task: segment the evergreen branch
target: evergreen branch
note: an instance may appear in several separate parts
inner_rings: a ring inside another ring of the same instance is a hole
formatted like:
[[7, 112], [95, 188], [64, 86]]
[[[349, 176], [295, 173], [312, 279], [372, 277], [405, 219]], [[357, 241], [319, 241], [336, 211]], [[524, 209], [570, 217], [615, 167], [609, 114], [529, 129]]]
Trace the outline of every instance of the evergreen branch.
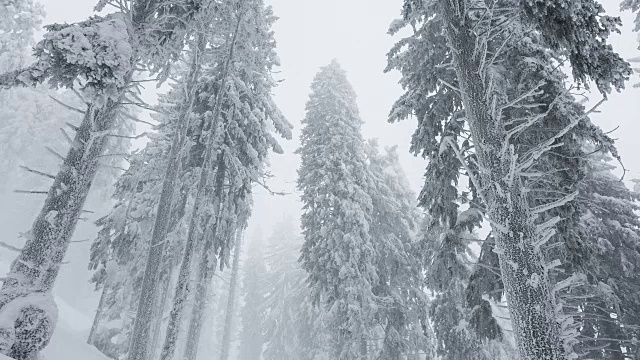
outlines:
[[556, 208], [564, 205], [569, 202], [574, 200], [578, 196], [578, 191], [577, 191], [557, 200], [544, 205], [541, 205], [530, 209], [531, 214], [537, 214], [545, 212]]

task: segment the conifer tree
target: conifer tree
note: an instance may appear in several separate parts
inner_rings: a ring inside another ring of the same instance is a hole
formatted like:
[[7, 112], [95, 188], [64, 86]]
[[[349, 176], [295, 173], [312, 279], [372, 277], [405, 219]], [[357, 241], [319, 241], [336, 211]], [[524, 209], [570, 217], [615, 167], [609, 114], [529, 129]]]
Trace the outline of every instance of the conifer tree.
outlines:
[[[145, 148], [142, 152], [131, 156], [129, 169], [119, 178], [114, 195], [115, 204], [110, 213], [96, 222], [100, 230], [91, 248], [90, 269], [96, 270], [92, 279], [97, 288], [102, 288], [102, 293], [88, 342], [106, 354], [119, 357], [125, 356], [129, 348], [130, 338], [140, 294], [139, 290], [144, 275], [146, 254], [149, 250], [154, 217], [161, 192], [163, 174], [167, 164], [172, 135], [177, 125], [162, 117], [155, 117], [161, 122], [157, 128], [158, 134]], [[170, 213], [169, 234], [160, 266], [159, 287], [168, 291], [171, 275], [179, 262], [178, 254], [184, 244], [179, 240], [184, 237], [185, 225], [184, 215], [188, 208], [189, 188], [193, 187], [194, 180], [192, 169], [185, 167], [179, 170], [180, 177], [173, 195], [173, 207]], [[175, 100], [176, 92], [172, 92], [162, 97], [160, 106], [169, 113], [173, 109], [172, 104]], [[157, 308], [163, 308], [165, 296], [159, 294]], [[114, 329], [105, 324], [118, 324]], [[183, 152], [183, 156], [187, 156], [188, 152]]]
[[[123, 2], [118, 12], [104, 17], [96, 17], [76, 24], [48, 26], [45, 38], [36, 45], [34, 55], [36, 59], [33, 65], [0, 75], [1, 87], [32, 86], [47, 81], [53, 87], [77, 87], [88, 107], [71, 143], [71, 147], [58, 174], [18, 260], [14, 262], [11, 272], [13, 281], [5, 282], [3, 304], [22, 294], [34, 291], [46, 291], [51, 288], [97, 170], [99, 156], [103, 154], [109, 135], [117, 135], [118, 129], [114, 129], [115, 120], [121, 113], [121, 106], [128, 102], [138, 103], [130, 98], [136, 94], [130, 90], [136, 65], [149, 65], [159, 71], [168, 67], [171, 57], [180, 46], [190, 17], [197, 9], [187, 6], [177, 22], [173, 8], [161, 2], [147, 2], [144, 6], [137, 2], [131, 7], [128, 2]], [[95, 9], [100, 10], [107, 4], [102, 0]], [[147, 26], [155, 27], [153, 31], [141, 30]], [[69, 46], [70, 37], [75, 38], [74, 46]], [[156, 23], [145, 23], [159, 21], [164, 24], [155, 28]], [[162, 32], [170, 30], [171, 37]], [[124, 21], [129, 15], [133, 21]], [[170, 21], [164, 22], [169, 17]]]
[[[211, 56], [212, 65], [203, 72], [203, 85], [197, 96], [198, 101], [194, 106], [194, 114], [199, 117], [200, 130], [194, 153], [202, 163], [195, 191], [195, 202], [190, 213], [190, 222], [166, 337], [161, 356], [163, 360], [171, 359], [175, 351], [176, 340], [190, 290], [188, 282], [195, 253], [200, 246], [202, 250], [196, 276], [199, 284], [209, 283], [217, 263], [222, 268], [228, 265], [230, 253], [233, 247], [232, 234], [241, 229], [251, 212], [251, 188], [253, 184], [261, 181], [269, 150], [280, 153], [281, 149], [273, 133], [288, 139], [291, 135], [290, 126], [273, 102], [270, 91], [276, 85], [270, 74], [272, 68], [279, 65], [270, 28], [275, 19], [270, 8], [259, 0], [239, 0], [215, 8], [216, 18], [221, 20], [222, 35], [214, 46], [219, 57]], [[195, 297], [198, 303], [191, 318], [197, 320], [196, 312], [202, 312], [206, 294], [206, 287], [196, 287]], [[191, 338], [199, 337], [198, 325], [194, 324]], [[224, 231], [223, 222], [235, 224], [235, 228]]]
[[640, 241], [640, 219], [637, 214], [638, 206], [638, 195], [627, 188], [613, 172], [615, 168], [609, 156], [596, 152], [589, 157], [587, 163], [587, 175], [581, 186], [580, 202], [584, 209], [583, 224], [588, 241], [594, 249], [594, 258], [592, 271], [587, 274], [593, 277], [596, 296], [592, 296], [573, 302], [584, 318], [581, 330], [582, 340], [578, 347], [592, 358], [623, 359], [639, 355], [637, 344], [639, 319], [637, 294], [640, 283], [636, 269], [640, 266], [640, 252], [638, 248]]
[[305, 240], [301, 258], [304, 269], [308, 272], [314, 302], [326, 308], [334, 331], [334, 353], [332, 358], [339, 359], [367, 358], [368, 345], [374, 316], [374, 296], [371, 290], [379, 284], [376, 268], [377, 255], [370, 233], [372, 199], [367, 192], [369, 178], [365, 160], [364, 143], [360, 131], [361, 124], [353, 90], [346, 78], [345, 72], [334, 59], [331, 64], [322, 68], [313, 81], [311, 95], [306, 107], [307, 113], [304, 121], [299, 152], [302, 162], [298, 175], [298, 188], [302, 193], [303, 210], [302, 227]]
[[415, 196], [411, 190], [399, 160], [395, 147], [386, 149], [384, 154], [380, 154], [376, 140], [370, 140], [366, 147], [370, 178], [372, 185], [369, 191], [372, 200], [373, 210], [370, 228], [373, 243], [379, 254], [377, 269], [380, 281], [372, 291], [383, 305], [376, 315], [382, 329], [383, 338], [379, 357], [390, 360], [401, 359], [405, 355], [416, 350], [427, 353], [431, 352], [430, 344], [421, 326], [421, 311], [427, 306], [426, 295], [423, 291], [425, 283], [422, 273], [422, 258], [420, 252], [413, 251], [420, 244], [416, 239], [421, 216], [416, 206]]
[[[558, 190], [557, 185], [545, 182], [545, 173], [538, 172], [538, 159], [561, 145], [567, 133], [577, 128], [586, 128], [596, 141], [602, 140], [601, 132], [590, 124], [583, 113], [570, 106], [555, 106], [568, 91], [550, 91], [552, 98], [541, 101], [540, 97], [549, 87], [562, 89], [564, 84], [544, 79], [529, 83], [527, 78], [512, 77], [506, 59], [517, 53], [516, 46], [540, 35], [541, 53], [520, 60], [536, 59], [549, 50], [566, 50], [576, 80], [581, 83], [594, 79], [600, 92], [607, 93], [612, 87], [621, 88], [630, 71], [628, 66], [606, 43], [607, 35], [615, 30], [620, 20], [602, 15], [602, 7], [593, 1], [586, 0], [575, 3], [551, 4], [536, 1], [504, 2], [430, 1], [426, 2], [406, 1], [403, 21], [394, 24], [394, 31], [411, 23], [417, 30], [414, 36], [398, 44], [391, 54], [391, 67], [405, 69], [403, 83], [409, 90], [392, 112], [392, 119], [400, 119], [415, 112], [422, 125], [414, 140], [414, 149], [434, 160], [432, 167], [437, 179], [445, 175], [445, 192], [427, 193], [427, 204], [440, 207], [434, 216], [449, 229], [456, 223], [458, 194], [453, 186], [461, 166], [473, 182], [471, 188], [476, 202], [486, 209], [486, 215], [491, 223], [515, 334], [521, 359], [564, 359], [571, 355], [570, 342], [561, 344], [561, 331], [554, 292], [552, 294], [548, 271], [550, 267], [544, 260], [541, 250], [554, 234], [559, 218], [548, 215], [575, 199], [576, 191], [559, 197], [545, 198], [539, 206], [530, 192], [541, 182], [540, 190]], [[565, 114], [554, 133], [533, 132], [558, 109]], [[566, 241], [569, 257], [584, 250], [584, 244]], [[458, 165], [450, 169], [441, 166], [447, 160]], [[426, 66], [410, 71], [411, 66], [425, 62]], [[408, 45], [407, 56], [401, 55], [404, 45]], [[532, 35], [521, 38], [511, 36], [520, 33]], [[534, 108], [540, 101], [546, 107]], [[577, 186], [575, 182], [560, 190]]]

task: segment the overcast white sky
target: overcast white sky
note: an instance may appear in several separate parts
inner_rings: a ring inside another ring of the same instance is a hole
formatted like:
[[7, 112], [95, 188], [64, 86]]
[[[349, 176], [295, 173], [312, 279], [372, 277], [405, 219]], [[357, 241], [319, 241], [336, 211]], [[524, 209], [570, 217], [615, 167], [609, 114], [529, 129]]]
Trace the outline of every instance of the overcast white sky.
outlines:
[[[278, 50], [282, 63], [281, 72], [275, 76], [285, 80], [274, 92], [276, 100], [282, 111], [295, 126], [294, 140], [284, 144], [286, 155], [272, 156], [272, 173], [276, 177], [271, 183], [274, 190], [294, 191], [298, 158], [292, 153], [298, 146], [300, 125], [311, 82], [319, 67], [327, 64], [336, 57], [345, 69], [358, 95], [358, 102], [362, 118], [366, 122], [362, 129], [365, 137], [377, 137], [383, 145], [399, 145], [399, 152], [410, 181], [417, 192], [423, 181], [424, 161], [412, 157], [408, 152], [410, 137], [415, 127], [415, 121], [410, 120], [400, 124], [387, 124], [386, 118], [392, 104], [402, 91], [397, 83], [399, 77], [397, 73], [383, 74], [386, 63], [386, 53], [396, 40], [385, 34], [391, 21], [399, 16], [403, 0], [267, 0], [274, 8], [275, 13], [280, 19], [275, 26]], [[640, 157], [637, 153], [637, 136], [640, 107], [639, 89], [632, 89], [631, 83], [625, 93], [612, 95], [610, 100], [601, 107], [602, 112], [593, 117], [606, 131], [620, 127], [613, 135], [619, 139], [618, 145], [626, 167], [630, 170], [629, 177], [640, 177]], [[267, 230], [271, 222], [282, 218], [283, 211], [298, 216], [299, 206], [297, 202], [298, 194], [275, 198], [267, 196], [259, 189], [251, 223]], [[48, 14], [46, 23], [79, 21], [90, 15], [95, 0], [41, 0]], [[627, 13], [623, 15], [624, 27], [621, 35], [614, 36], [612, 42], [617, 50], [627, 59], [640, 56], [636, 34], [632, 32], [632, 15]], [[613, 14], [618, 14], [618, 0], [603, 0], [605, 7]], [[599, 95], [593, 94], [593, 102], [599, 100]], [[637, 78], [632, 82], [640, 82]]]

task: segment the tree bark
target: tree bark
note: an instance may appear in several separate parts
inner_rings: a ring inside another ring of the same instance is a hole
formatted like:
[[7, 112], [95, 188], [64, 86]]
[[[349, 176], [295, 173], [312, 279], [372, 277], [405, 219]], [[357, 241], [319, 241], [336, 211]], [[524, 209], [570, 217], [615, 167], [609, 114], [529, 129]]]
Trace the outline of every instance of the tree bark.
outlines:
[[539, 249], [535, 248], [533, 243], [536, 239], [536, 227], [528, 204], [526, 192], [520, 177], [511, 173], [513, 156], [509, 151], [501, 151], [508, 138], [500, 119], [494, 119], [488, 104], [488, 91], [482, 78], [479, 56], [475, 52], [478, 39], [466, 17], [464, 2], [460, 0], [441, 0], [440, 4], [447, 28], [448, 42], [454, 56], [454, 63], [467, 119], [476, 148], [480, 168], [486, 170], [480, 173], [481, 188], [492, 225], [500, 260], [500, 265], [520, 359], [527, 360], [564, 360], [566, 356], [555, 314], [555, 300], [550, 290], [550, 284]]
[[237, 285], [239, 268], [239, 262], [243, 237], [243, 228], [238, 228], [236, 236], [236, 242], [234, 252], [234, 258], [232, 266], [232, 271], [231, 275], [229, 293], [227, 301], [227, 308], [225, 318], [225, 323], [222, 344], [221, 356], [220, 360], [228, 360], [230, 351], [231, 339], [233, 328], [233, 321], [235, 308], [236, 298], [235, 294]]
[[155, 359], [156, 353], [160, 338], [162, 328], [163, 316], [169, 296], [172, 274], [173, 273], [172, 269], [166, 269], [164, 276], [161, 276], [161, 287], [162, 291], [158, 303], [154, 305], [155, 312], [153, 320], [154, 321], [151, 340], [149, 344], [150, 350], [148, 360], [152, 360]]
[[48, 291], [52, 288], [90, 189], [91, 184], [98, 169], [98, 157], [103, 153], [107, 140], [107, 136], [94, 136], [111, 130], [119, 106], [118, 101], [109, 99], [103, 107], [89, 105], [82, 122], [77, 131], [71, 148], [68, 152], [49, 192], [41, 211], [28, 234], [27, 240], [20, 254], [12, 264], [10, 273], [2, 288], [0, 307], [12, 299], [9, 293], [14, 290], [29, 292], [38, 291]]

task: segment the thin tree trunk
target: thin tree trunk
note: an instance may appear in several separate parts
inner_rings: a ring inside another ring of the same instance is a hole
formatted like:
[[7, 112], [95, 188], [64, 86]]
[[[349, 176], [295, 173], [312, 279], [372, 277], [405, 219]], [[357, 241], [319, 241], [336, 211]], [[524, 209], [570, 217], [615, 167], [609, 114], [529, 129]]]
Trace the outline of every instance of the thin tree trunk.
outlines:
[[210, 283], [213, 277], [214, 272], [213, 270], [214, 266], [207, 268], [203, 275], [199, 275], [203, 272], [199, 271], [198, 281], [196, 287], [195, 302], [192, 311], [186, 342], [184, 360], [195, 360], [197, 356], [199, 343], [204, 319], [204, 310], [208, 301], [208, 293], [210, 289]]
[[[213, 241], [218, 235], [218, 230], [221, 219], [218, 215], [210, 235], [206, 236], [202, 252], [202, 256], [200, 260], [196, 277], [196, 290], [187, 337], [185, 351], [184, 360], [195, 360], [198, 350], [198, 346], [201, 334], [201, 331], [204, 319], [204, 312], [208, 299], [208, 295], [215, 270], [217, 260], [213, 251]], [[224, 184], [218, 184], [221, 189]]]
[[153, 320], [152, 335], [149, 345], [150, 349], [148, 360], [154, 360], [156, 353], [155, 349], [157, 349], [159, 342], [162, 328], [163, 316], [169, 296], [172, 274], [173, 273], [172, 269], [166, 269], [164, 276], [161, 276], [161, 287], [162, 291], [158, 303], [154, 306], [155, 312]]
[[105, 283], [102, 291], [98, 306], [96, 312], [89, 335], [88, 334], [87, 342], [89, 345], [93, 345], [94, 339], [95, 336], [104, 311], [104, 303], [106, 299], [107, 287]]
[[222, 344], [221, 356], [220, 360], [228, 360], [229, 358], [231, 338], [233, 331], [233, 321], [235, 308], [236, 298], [235, 294], [236, 290], [239, 266], [239, 261], [243, 237], [243, 232], [242, 228], [238, 228], [236, 236], [236, 242], [234, 252], [234, 258], [232, 266], [232, 271], [231, 275], [229, 293], [227, 301], [227, 308], [225, 318], [225, 323]]
[[539, 249], [535, 248], [533, 243], [536, 239], [536, 227], [527, 201], [525, 188], [519, 176], [512, 173], [513, 153], [501, 151], [507, 139], [505, 128], [493, 116], [488, 104], [488, 90], [483, 82], [480, 58], [475, 52], [478, 42], [465, 13], [465, 6], [462, 0], [439, 0], [447, 28], [448, 42], [454, 56], [454, 64], [465, 109], [466, 116], [476, 148], [480, 168], [485, 170], [480, 173], [481, 184], [484, 197], [500, 257], [500, 265], [519, 354], [521, 360], [559, 360], [566, 359], [564, 348], [555, 314], [555, 301], [550, 290], [550, 284]]
[[[196, 292], [194, 298], [194, 302], [187, 336], [184, 360], [195, 360], [197, 354], [202, 326], [204, 311], [207, 301], [207, 297], [216, 267], [217, 260], [213, 251], [213, 247], [214, 239], [219, 236], [218, 231], [221, 219], [220, 213], [221, 207], [215, 217], [211, 232], [205, 237], [200, 260], [196, 277]], [[219, 192], [215, 196], [222, 200], [222, 191], [224, 187], [224, 176], [219, 176], [215, 185]], [[223, 166], [224, 161], [223, 157], [219, 159], [219, 166]]]
[[[179, 327], [184, 309], [184, 304], [189, 291], [188, 284], [189, 272], [192, 259], [192, 254], [201, 224], [199, 214], [205, 198], [209, 179], [214, 152], [218, 150], [212, 142], [219, 134], [212, 133], [205, 149], [205, 154], [196, 194], [196, 200], [192, 212], [191, 222], [189, 228], [187, 242], [184, 252], [184, 256], [180, 271], [174, 299], [174, 305], [171, 313], [164, 344], [160, 359], [165, 360], [173, 359]], [[220, 118], [222, 101], [225, 95], [225, 83], [229, 73], [231, 61], [233, 60], [237, 37], [244, 13], [238, 17], [232, 38], [220, 81], [220, 87], [215, 97], [215, 101], [211, 113], [212, 123], [210, 127], [214, 133], [219, 128], [217, 123]], [[224, 154], [220, 152], [217, 159], [218, 167], [215, 184], [221, 176], [223, 182], [225, 175]], [[221, 195], [214, 198], [213, 214], [218, 214], [221, 204], [222, 186], [214, 190]], [[140, 360], [131, 358], [129, 360]]]
[[180, 166], [180, 153], [186, 141], [189, 124], [189, 115], [196, 99], [197, 85], [201, 68], [200, 56], [205, 44], [204, 39], [200, 38], [197, 41], [197, 47], [194, 52], [193, 60], [185, 89], [185, 102], [181, 105], [175, 126], [176, 126], [168, 158], [150, 244], [136, 317], [132, 332], [128, 360], [147, 360], [148, 345], [150, 336], [153, 312], [153, 305], [157, 296], [159, 270], [163, 259], [167, 234], [172, 213], [172, 206], [176, 183]]
[[[173, 358], [175, 352], [177, 339], [183, 313], [184, 313], [185, 303], [189, 293], [189, 277], [196, 241], [200, 237], [201, 219], [200, 208], [204, 206], [203, 201], [207, 198], [206, 191], [208, 181], [210, 157], [213, 151], [210, 147], [206, 150], [205, 159], [201, 173], [196, 196], [196, 201], [192, 210], [191, 220], [190, 224], [182, 262], [180, 270], [168, 326], [164, 344], [161, 355], [161, 360], [169, 360]], [[217, 215], [220, 210], [222, 202], [223, 188], [224, 180], [226, 176], [226, 168], [224, 160], [224, 152], [219, 152], [216, 167], [215, 192], [213, 196], [214, 205], [213, 206], [214, 221], [217, 221]]]

